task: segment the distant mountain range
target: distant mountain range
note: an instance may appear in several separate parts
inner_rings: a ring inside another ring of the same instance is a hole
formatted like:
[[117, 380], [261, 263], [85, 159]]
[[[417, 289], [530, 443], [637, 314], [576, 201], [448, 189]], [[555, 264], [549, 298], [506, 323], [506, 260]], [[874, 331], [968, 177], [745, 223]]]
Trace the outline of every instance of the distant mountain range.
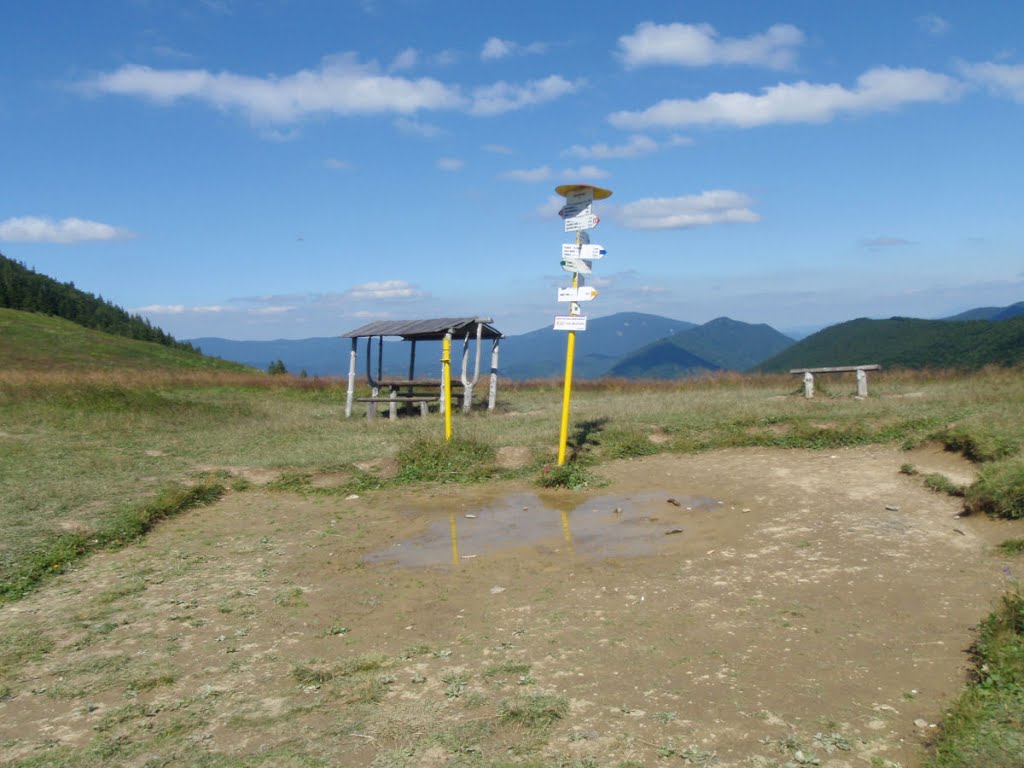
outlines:
[[[589, 320], [586, 332], [577, 333], [574, 376], [585, 379], [612, 375], [630, 378], [652, 377], [669, 378], [722, 369], [744, 370], [791, 345], [794, 341], [765, 325], [750, 325], [722, 317], [703, 325], [642, 313], [622, 313]], [[310, 375], [345, 375], [348, 370], [349, 340], [334, 337], [268, 341], [235, 341], [212, 337], [190, 339], [203, 353], [264, 369], [279, 358], [292, 374], [304, 370]], [[558, 377], [564, 373], [567, 334], [548, 327], [502, 339], [499, 350], [499, 371], [502, 376], [518, 380]], [[408, 344], [393, 340], [384, 342], [384, 372], [391, 374], [405, 373], [408, 365]], [[420, 342], [417, 346], [417, 371], [432, 371], [440, 357], [440, 344]], [[480, 368], [486, 371], [490, 363], [490, 344], [484, 343]], [[365, 346], [360, 342], [358, 370], [361, 376], [365, 370]], [[455, 341], [455, 368], [460, 371], [462, 343]], [[471, 356], [469, 368], [472, 373], [474, 363]], [[376, 346], [373, 364], [376, 368]]]
[[[624, 313], [589, 320], [586, 331], [577, 333], [574, 376], [583, 380], [608, 376], [626, 378], [677, 378], [722, 370], [782, 371], [790, 368], [879, 363], [887, 367], [948, 367], [973, 368], [988, 364], [1009, 365], [1024, 361], [1024, 301], [1009, 306], [977, 308], [942, 320], [895, 318], [887, 320], [858, 319], [825, 328], [797, 342], [768, 325], [743, 323], [723, 316], [702, 325], [650, 314]], [[310, 375], [345, 375], [348, 370], [349, 340], [333, 337], [288, 341], [234, 341], [218, 338], [197, 338], [189, 341], [207, 354], [263, 369], [279, 358], [293, 374], [304, 370]], [[547, 327], [501, 340], [498, 372], [504, 377], [518, 380], [561, 377], [565, 371], [566, 333]], [[393, 375], [408, 373], [408, 344], [393, 340], [384, 342], [384, 372]], [[417, 347], [417, 373], [439, 376], [440, 344], [420, 343]], [[480, 370], [487, 371], [490, 363], [490, 344], [484, 343]], [[454, 348], [455, 371], [461, 370], [461, 341]], [[365, 373], [365, 347], [360, 343], [359, 376]]]

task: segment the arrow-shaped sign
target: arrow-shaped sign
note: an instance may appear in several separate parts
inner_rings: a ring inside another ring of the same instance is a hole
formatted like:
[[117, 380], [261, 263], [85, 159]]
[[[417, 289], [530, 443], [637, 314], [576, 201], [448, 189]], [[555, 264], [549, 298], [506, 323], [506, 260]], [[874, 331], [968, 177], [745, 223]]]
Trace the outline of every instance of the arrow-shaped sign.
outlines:
[[600, 220], [599, 217], [591, 213], [587, 212], [571, 218], [566, 218], [564, 222], [564, 231], [567, 232], [590, 229], [596, 227]]
[[580, 287], [576, 288], [569, 287], [558, 289], [558, 302], [581, 302], [590, 301], [596, 298], [598, 294], [597, 290], [591, 287]]
[[581, 246], [574, 243], [569, 243], [565, 244], [562, 244], [561, 259], [572, 259], [580, 257]]
[[592, 273], [591, 262], [580, 259], [573, 258], [571, 259], [564, 259], [560, 262], [563, 269], [568, 272], [586, 275]]
[[580, 247], [579, 257], [581, 258], [593, 260], [603, 258], [607, 252], [602, 245], [595, 245], [587, 244]]

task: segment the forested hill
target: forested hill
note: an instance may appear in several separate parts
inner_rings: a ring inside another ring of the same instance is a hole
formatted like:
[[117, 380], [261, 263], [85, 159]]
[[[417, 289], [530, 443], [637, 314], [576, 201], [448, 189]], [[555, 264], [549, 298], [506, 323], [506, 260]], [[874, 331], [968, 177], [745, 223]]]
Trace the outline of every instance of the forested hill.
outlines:
[[197, 351], [190, 343], [178, 341], [139, 315], [132, 315], [120, 307], [92, 294], [77, 289], [73, 283], [61, 283], [45, 275], [40, 274], [20, 263], [0, 254], [0, 307], [60, 317], [85, 327], [132, 339], [157, 343], [170, 347], [190, 351]]
[[1024, 315], [996, 322], [984, 320], [964, 321], [926, 320], [898, 317], [885, 320], [858, 319], [829, 327], [801, 341], [759, 365], [756, 370], [770, 372], [802, 367], [820, 367], [879, 363], [886, 367], [975, 369], [988, 365], [1007, 366], [1024, 363]]

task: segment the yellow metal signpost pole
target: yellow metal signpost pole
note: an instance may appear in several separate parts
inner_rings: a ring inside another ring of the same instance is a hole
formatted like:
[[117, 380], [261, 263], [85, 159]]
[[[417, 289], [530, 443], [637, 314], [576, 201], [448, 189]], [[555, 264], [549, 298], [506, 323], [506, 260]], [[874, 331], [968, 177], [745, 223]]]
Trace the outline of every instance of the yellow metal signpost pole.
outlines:
[[[571, 391], [575, 344], [575, 332], [570, 330], [568, 334], [561, 420], [558, 456], [558, 466], [565, 465], [569, 420]], [[578, 288], [578, 273], [573, 273], [573, 288]], [[579, 237], [577, 233], [577, 244], [579, 244]]]
[[572, 273], [572, 287], [567, 291], [559, 290], [559, 301], [570, 301], [570, 315], [555, 317], [555, 330], [567, 330], [567, 349], [558, 453], [558, 466], [564, 466], [566, 457], [576, 330], [586, 330], [586, 317], [581, 315], [579, 302], [592, 300], [598, 294], [591, 288], [583, 288], [579, 274], [590, 274], [592, 260], [602, 258], [605, 252], [600, 245], [591, 245], [589, 236], [584, 232], [598, 225], [599, 219], [593, 213], [591, 205], [594, 200], [601, 200], [612, 196], [610, 190], [583, 184], [570, 184], [557, 187], [555, 191], [566, 198], [566, 204], [559, 213], [565, 219], [565, 232], [576, 232], [575, 244], [567, 244], [562, 247], [562, 268]]
[[450, 363], [451, 343], [451, 333], [444, 335], [442, 350], [442, 380], [445, 423], [444, 427], [445, 431], [445, 441], [450, 442], [452, 435], [452, 423]]

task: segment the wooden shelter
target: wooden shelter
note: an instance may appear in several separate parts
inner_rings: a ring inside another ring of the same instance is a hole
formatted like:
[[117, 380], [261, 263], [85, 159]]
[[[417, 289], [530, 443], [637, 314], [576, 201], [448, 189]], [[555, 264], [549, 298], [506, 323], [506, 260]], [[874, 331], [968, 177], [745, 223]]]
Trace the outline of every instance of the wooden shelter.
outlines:
[[[450, 340], [463, 338], [461, 378], [463, 409], [467, 413], [471, 408], [473, 388], [479, 380], [482, 342], [486, 339], [492, 341], [488, 402], [488, 411], [495, 409], [499, 344], [502, 334], [493, 326], [491, 318], [459, 318], [438, 318], [419, 320], [375, 321], [344, 334], [341, 338], [351, 338], [351, 346], [345, 416], [351, 417], [355, 385], [359, 338], [366, 338], [366, 375], [373, 396], [367, 399], [375, 411], [377, 399], [391, 401], [391, 413], [395, 414], [396, 402], [424, 402], [436, 392], [440, 408], [444, 410], [442, 378], [416, 377], [416, 346], [418, 341], [441, 341], [446, 337]], [[397, 337], [410, 343], [408, 374], [405, 378], [385, 378], [383, 371], [384, 337]], [[476, 340], [475, 364], [472, 379], [468, 374], [469, 349], [472, 338]], [[374, 370], [372, 350], [373, 338], [377, 338], [376, 374]], [[381, 395], [383, 389], [389, 390], [389, 395]]]

